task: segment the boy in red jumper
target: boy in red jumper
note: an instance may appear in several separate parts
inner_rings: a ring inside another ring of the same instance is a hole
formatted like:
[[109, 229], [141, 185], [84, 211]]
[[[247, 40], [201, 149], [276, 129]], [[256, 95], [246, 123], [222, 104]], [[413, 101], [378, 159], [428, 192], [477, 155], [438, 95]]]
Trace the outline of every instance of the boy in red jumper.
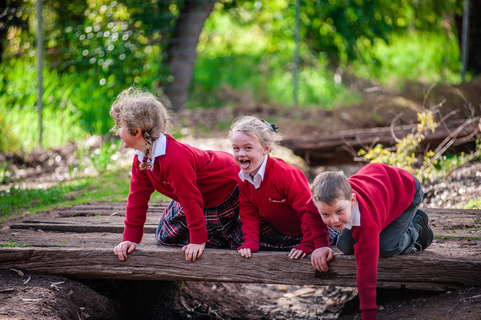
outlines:
[[428, 224], [428, 216], [422, 211], [417, 209], [423, 197], [423, 192], [419, 182], [410, 172], [378, 163], [372, 163], [363, 167], [354, 175], [347, 179], [341, 172], [325, 172], [318, 175], [315, 180], [312, 187], [312, 195], [323, 221], [340, 232], [337, 244], [342, 253], [355, 255], [357, 267], [357, 284], [360, 301], [360, 308], [363, 320], [376, 319], [376, 298], [377, 265], [379, 257], [392, 257], [402, 254], [407, 254], [415, 250], [424, 250], [430, 245], [433, 239], [433, 233]]
[[242, 233], [239, 215], [239, 204], [237, 182], [238, 168], [231, 155], [225, 152], [204, 151], [179, 142], [164, 132], [168, 123], [168, 116], [164, 105], [152, 94], [134, 88], [130, 88], [121, 93], [113, 104], [110, 113], [115, 122], [113, 130], [119, 128], [117, 133], [124, 142], [124, 147], [136, 149], [132, 167], [130, 191], [126, 208], [125, 228], [122, 242], [113, 250], [120, 260], [127, 258], [128, 253], [132, 252], [141, 241], [150, 197], [153, 192], [157, 191], [173, 200], [163, 214], [156, 233], [156, 239], [163, 245], [182, 245], [187, 260], [194, 261], [201, 256], [206, 245], [214, 247], [229, 246], [236, 249], [242, 242]]
[[[312, 201], [307, 180], [300, 169], [268, 154], [274, 143], [274, 135], [276, 127], [254, 117], [249, 116], [239, 118], [232, 124], [230, 133], [235, 161], [241, 169], [239, 175], [241, 180], [239, 184], [240, 198], [240, 215], [245, 243], [237, 250], [241, 255], [247, 258], [261, 247], [282, 250], [290, 250], [289, 257], [293, 259], [303, 258], [314, 250], [314, 244], [309, 227], [308, 220], [318, 220], [322, 225], [316, 231], [315, 237], [319, 240], [319, 254], [324, 259], [320, 266], [327, 271], [327, 261], [332, 259], [327, 226], [323, 224]], [[306, 203], [310, 204], [311, 211], [307, 211]]]

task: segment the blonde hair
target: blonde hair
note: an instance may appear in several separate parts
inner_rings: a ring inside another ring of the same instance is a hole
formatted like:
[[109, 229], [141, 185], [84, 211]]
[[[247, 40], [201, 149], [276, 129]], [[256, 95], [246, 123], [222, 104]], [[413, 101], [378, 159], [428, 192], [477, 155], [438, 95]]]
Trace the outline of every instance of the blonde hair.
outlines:
[[232, 140], [233, 135], [237, 132], [241, 132], [247, 135], [253, 136], [257, 138], [260, 144], [263, 148], [269, 145], [269, 152], [273, 150], [277, 147], [277, 141], [279, 140], [279, 136], [274, 132], [273, 126], [253, 116], [242, 116], [235, 119], [231, 127], [228, 138]]
[[[115, 122], [115, 126], [110, 130], [117, 135], [117, 129], [122, 123], [126, 126], [130, 134], [134, 135], [134, 128], [140, 128], [142, 131], [142, 135], [146, 143], [145, 156], [151, 160], [151, 150], [153, 142], [166, 130], [169, 122], [169, 117], [166, 108], [160, 100], [152, 94], [146, 91], [134, 87], [130, 87], [119, 94], [113, 103], [110, 110], [110, 115]], [[141, 169], [151, 168], [151, 162], [144, 162], [139, 165]]]
[[331, 205], [339, 198], [349, 200], [352, 193], [352, 189], [349, 181], [346, 177], [342, 172], [327, 171], [319, 174], [315, 179], [312, 185], [311, 190], [313, 200], [317, 202], [322, 202]]

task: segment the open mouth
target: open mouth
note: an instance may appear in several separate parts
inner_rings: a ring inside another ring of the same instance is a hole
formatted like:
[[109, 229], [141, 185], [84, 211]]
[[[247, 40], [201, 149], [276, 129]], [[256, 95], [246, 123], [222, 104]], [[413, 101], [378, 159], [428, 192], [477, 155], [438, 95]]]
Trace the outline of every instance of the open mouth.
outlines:
[[243, 169], [247, 169], [250, 165], [251, 161], [249, 160], [239, 160], [241, 168]]

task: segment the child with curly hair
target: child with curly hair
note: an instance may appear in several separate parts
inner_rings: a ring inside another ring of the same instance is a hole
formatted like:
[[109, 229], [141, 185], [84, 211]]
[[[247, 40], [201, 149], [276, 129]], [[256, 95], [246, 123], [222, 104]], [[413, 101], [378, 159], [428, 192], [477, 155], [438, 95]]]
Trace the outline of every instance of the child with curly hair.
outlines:
[[116, 124], [113, 128], [123, 141], [126, 148], [132, 148], [136, 150], [133, 162], [129, 194], [126, 209], [125, 227], [122, 242], [113, 249], [119, 260], [124, 260], [136, 247], [141, 242], [150, 196], [155, 190], [173, 200], [163, 214], [156, 233], [157, 241], [165, 245], [181, 245], [187, 260], [194, 261], [201, 256], [206, 246], [238, 248], [242, 241], [242, 232], [239, 217], [239, 204], [237, 182], [238, 167], [229, 153], [218, 151], [204, 151], [178, 141], [165, 132], [169, 118], [165, 106], [151, 93], [133, 87], [121, 92], [111, 107], [110, 114]]

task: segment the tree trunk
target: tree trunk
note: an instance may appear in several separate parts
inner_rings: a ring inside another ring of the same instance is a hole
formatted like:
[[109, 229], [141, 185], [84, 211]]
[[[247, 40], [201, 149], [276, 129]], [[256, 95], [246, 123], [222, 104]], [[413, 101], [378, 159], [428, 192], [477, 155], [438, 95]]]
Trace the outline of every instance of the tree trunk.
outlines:
[[[468, 35], [467, 61], [466, 70], [473, 73], [473, 75], [477, 75], [481, 74], [481, 56], [480, 52], [481, 48], [481, 1], [477, 0], [470, 0], [469, 18]], [[463, 16], [455, 16], [455, 25], [458, 33], [459, 41], [460, 49], [461, 47], [463, 32], [462, 24]]]
[[201, 31], [205, 21], [211, 13], [216, 0], [186, 0], [180, 14], [167, 50], [167, 62], [170, 68], [170, 74], [173, 79], [166, 84], [166, 93], [170, 100], [173, 110], [177, 111], [181, 109], [185, 106], [188, 91], [193, 72], [196, 55], [196, 49]]
[[475, 76], [481, 74], [481, 14], [481, 1], [477, 0], [471, 0], [470, 15], [469, 23], [470, 22], [469, 28], [468, 57], [467, 66], [467, 70], [472, 72]]

